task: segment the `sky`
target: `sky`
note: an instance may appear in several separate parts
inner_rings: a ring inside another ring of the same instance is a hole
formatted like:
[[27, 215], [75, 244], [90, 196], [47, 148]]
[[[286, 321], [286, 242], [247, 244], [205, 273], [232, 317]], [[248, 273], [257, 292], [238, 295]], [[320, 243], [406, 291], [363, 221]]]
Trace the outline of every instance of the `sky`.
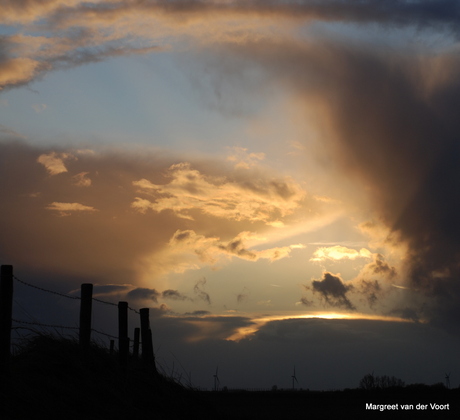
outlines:
[[[460, 105], [459, 4], [453, 0], [323, 0], [169, 0], [0, 0], [0, 263], [13, 265], [16, 277], [31, 284], [77, 297], [81, 283], [94, 283], [94, 296], [109, 302], [128, 301], [132, 308], [149, 307], [157, 362], [165, 373], [198, 387], [211, 388], [217, 366], [221, 384], [230, 388], [290, 388], [294, 366], [300, 389], [339, 389], [356, 386], [366, 373], [394, 376], [408, 383], [438, 383], [450, 372], [452, 385], [459, 383], [460, 311], [460, 224], [458, 220], [460, 181], [460, 123], [456, 111]], [[79, 304], [16, 282], [14, 318], [24, 321], [76, 326]], [[113, 308], [95, 303], [93, 328], [116, 335], [116, 313]], [[130, 314], [132, 329], [139, 322]]]

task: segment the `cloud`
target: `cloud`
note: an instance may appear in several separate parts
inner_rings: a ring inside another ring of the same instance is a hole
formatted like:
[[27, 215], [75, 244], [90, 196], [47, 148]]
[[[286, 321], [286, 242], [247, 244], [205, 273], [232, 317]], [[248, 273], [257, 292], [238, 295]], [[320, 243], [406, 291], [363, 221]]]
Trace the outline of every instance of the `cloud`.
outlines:
[[[401, 57], [396, 54], [389, 57], [363, 49], [344, 47], [337, 43], [333, 48], [335, 58], [316, 56], [321, 72], [307, 64], [303, 70], [316, 80], [316, 86], [307, 86], [304, 76], [296, 81], [305, 88], [305, 96], [310, 90], [321, 92], [324, 98], [332, 98], [326, 107], [327, 121], [325, 127], [331, 128], [328, 138], [333, 140], [330, 144], [335, 160], [345, 173], [359, 180], [368, 191], [375, 211], [379, 218], [408, 249], [403, 262], [409, 283], [425, 293], [427, 297], [440, 303], [432, 307], [431, 320], [455, 328], [454, 319], [460, 296], [458, 256], [460, 251], [458, 222], [454, 209], [457, 205], [458, 173], [460, 150], [456, 140], [460, 127], [450, 110], [458, 106], [460, 87], [457, 76], [460, 66], [460, 62], [455, 56], [447, 53], [441, 56]], [[375, 260], [374, 269], [391, 275], [392, 270]], [[433, 273], [447, 270], [452, 274], [441, 281]], [[429, 69], [441, 69], [428, 76]], [[301, 61], [310, 54], [296, 56]]]
[[349, 310], [356, 310], [355, 306], [350, 301], [346, 295], [353, 289], [353, 286], [345, 284], [340, 276], [324, 271], [322, 280], [312, 280], [311, 285], [311, 289], [314, 293], [318, 293], [326, 304], [330, 306], [343, 308]]
[[187, 300], [191, 299], [189, 298], [178, 291], [176, 290], [169, 289], [164, 291], [163, 291], [161, 295], [164, 299], [178, 300], [181, 301]]
[[160, 212], [167, 210], [173, 211], [176, 215], [193, 220], [192, 211], [196, 210], [208, 215], [219, 218], [232, 219], [237, 221], [246, 220], [253, 222], [259, 221], [268, 224], [272, 224], [289, 215], [299, 208], [306, 194], [296, 183], [289, 179], [273, 179], [256, 182], [246, 179], [242, 182], [221, 177], [205, 176], [186, 162], [170, 166], [168, 173], [169, 183], [160, 185], [152, 183], [146, 179], [142, 179], [133, 183], [138, 189], [139, 193], [143, 193], [146, 197], [155, 196], [155, 202], [138, 196], [131, 206], [144, 214], [149, 210]]
[[90, 187], [92, 183], [92, 180], [88, 177], [86, 176], [90, 173], [88, 172], [82, 172], [77, 174], [72, 177], [74, 181], [74, 185], [81, 187]]
[[393, 309], [390, 313], [415, 322], [419, 322], [420, 320], [421, 311], [418, 309], [407, 307], [403, 307], [405, 308], [399, 308]]
[[41, 67], [42, 67], [38, 61], [27, 58], [19, 58], [1, 59], [0, 57], [0, 90], [7, 86], [21, 85], [30, 82], [38, 73]]
[[[171, 211], [140, 213], [131, 207], [140, 187], [132, 184], [142, 179], [162, 180], [172, 166], [181, 159], [144, 150], [141, 154], [108, 148], [91, 150], [69, 149], [55, 150], [12, 141], [0, 143], [0, 192], [4, 198], [0, 221], [3, 232], [0, 242], [0, 254], [5, 260], [18, 265], [87, 276], [90, 271], [99, 284], [129, 281], [136, 286], [148, 287], [162, 275], [225, 262], [234, 257], [251, 261], [275, 261], [289, 256], [290, 252], [302, 246], [297, 244], [279, 247], [268, 247], [265, 233], [272, 228], [262, 221], [252, 222], [246, 218], [239, 220], [208, 216], [200, 210], [192, 210], [193, 220], [186, 219]], [[238, 178], [235, 184], [243, 184], [245, 179], [252, 184], [268, 186], [275, 176], [264, 172], [239, 171], [226, 164], [225, 159], [207, 160], [202, 158], [194, 165], [206, 188], [210, 185], [209, 180]], [[287, 215], [282, 221], [295, 227], [299, 220], [304, 221], [301, 205], [294, 215]], [[312, 224], [321, 212], [320, 208], [312, 217]], [[206, 197], [202, 196], [201, 206], [207, 207]], [[212, 190], [207, 197], [212, 201], [216, 195]], [[161, 290], [169, 289], [168, 285], [162, 284]], [[39, 238], [48, 238], [45, 243]], [[91, 238], [89, 241], [76, 238]]]
[[[460, 188], [460, 147], [457, 140], [460, 126], [454, 111], [460, 106], [459, 59], [455, 47], [448, 43], [439, 51], [422, 42], [416, 48], [403, 50], [396, 42], [393, 49], [378, 48], [370, 41], [352, 42], [348, 39], [336, 40], [333, 33], [324, 34], [298, 43], [282, 38], [277, 44], [266, 39], [229, 47], [227, 52], [235, 55], [242, 65], [246, 62], [259, 65], [268, 82], [289, 88], [295, 98], [305, 106], [305, 116], [317, 129], [320, 135], [318, 156], [329, 162], [332, 173], [356, 182], [356, 191], [345, 190], [341, 197], [347, 204], [353, 203], [355, 197], [365, 192], [370, 208], [370, 217], [385, 227], [391, 236], [385, 245], [402, 253], [398, 270], [406, 275], [406, 283], [424, 294], [432, 303], [429, 316], [432, 322], [457, 330], [458, 326], [455, 320], [460, 314], [460, 267], [458, 263], [460, 252], [460, 230], [455, 209], [460, 205], [457, 192]], [[454, 4], [447, 2], [431, 13], [435, 22], [444, 20], [450, 24], [459, 18], [456, 11], [450, 20], [443, 12]], [[429, 9], [416, 2], [405, 6], [412, 8], [419, 5], [418, 15], [412, 19], [406, 14], [407, 22], [416, 22], [423, 14], [431, 23]], [[375, 259], [373, 269], [383, 274], [391, 274], [393, 270]], [[387, 12], [394, 17], [403, 13], [395, 1]], [[441, 278], [436, 275], [441, 272], [450, 274]], [[220, 64], [213, 62], [217, 70]]]
[[386, 262], [385, 258], [382, 254], [376, 253], [378, 254], [373, 254], [373, 261], [365, 266], [362, 270], [360, 275], [364, 276], [367, 275], [379, 275], [389, 280], [393, 279], [397, 276], [397, 272], [395, 267], [390, 265]]
[[205, 312], [200, 311], [195, 313], [195, 316], [181, 317], [177, 317], [176, 321], [181, 324], [184, 335], [184, 341], [194, 343], [202, 341], [232, 340], [230, 338], [238, 335], [240, 329], [251, 327], [255, 324], [250, 318], [238, 316], [218, 316], [206, 315]]
[[241, 293], [238, 294], [236, 298], [238, 304], [240, 304], [244, 303], [248, 300], [249, 296], [249, 295], [248, 291], [246, 287], [244, 287]]
[[135, 288], [127, 293], [127, 295], [126, 295], [128, 299], [141, 300], [150, 300], [156, 303], [158, 302], [158, 298], [159, 298], [161, 294], [157, 291], [155, 289], [147, 288]]
[[[12, 140], [10, 139], [20, 140], [24, 140], [24, 136], [20, 134], [14, 130], [8, 127], [1, 124], [0, 125], [0, 138], [5, 139]], [[4, 100], [5, 105], [3, 106], [8, 106], [8, 101]], [[2, 106], [2, 102], [0, 100], [0, 106]]]
[[22, 23], [31, 22], [57, 10], [58, 8], [68, 6], [68, 7], [75, 6], [82, 2], [81, 0], [2, 0], [2, 20], [6, 23]]
[[235, 169], [249, 169], [257, 165], [261, 161], [265, 160], [265, 153], [259, 152], [261, 153], [248, 153], [248, 148], [236, 147], [231, 148], [231, 153], [227, 156], [227, 160], [234, 164]]
[[169, 241], [169, 245], [171, 252], [177, 256], [183, 255], [182, 261], [190, 261], [180, 269], [194, 269], [199, 267], [195, 261], [197, 256], [201, 263], [214, 264], [218, 263], [223, 258], [227, 258], [236, 257], [244, 260], [256, 262], [261, 259], [266, 259], [272, 262], [284, 258], [288, 257], [292, 249], [300, 249], [304, 247], [302, 244], [258, 250], [248, 249], [247, 242], [254, 240], [262, 243], [264, 239], [253, 233], [247, 231], [241, 232], [235, 237], [229, 241], [223, 241], [219, 238], [215, 237], [208, 237], [198, 234], [192, 230], [177, 230]]
[[67, 153], [60, 153], [52, 152], [47, 154], [43, 154], [38, 157], [37, 162], [42, 164], [46, 169], [50, 175], [56, 175], [62, 173], [67, 172], [67, 169], [64, 163], [64, 161], [69, 159], [73, 157], [73, 156]]
[[211, 300], [209, 294], [205, 292], [204, 288], [206, 284], [206, 278], [202, 277], [204, 278], [198, 280], [195, 285], [193, 290], [195, 294], [198, 298], [203, 300], [209, 305], [211, 304]]
[[69, 212], [93, 212], [98, 210], [95, 208], [78, 203], [68, 203], [54, 202], [47, 206], [46, 205], [46, 209], [50, 210], [57, 211], [64, 215], [68, 215]]
[[328, 260], [340, 260], [345, 259], [354, 260], [358, 258], [372, 258], [372, 253], [368, 250], [362, 247], [358, 252], [357, 250], [338, 245], [330, 247], [321, 247], [316, 250], [313, 254], [312, 258], [310, 258], [310, 261], [315, 262], [322, 262]]
[[77, 0], [3, 0], [0, 22], [18, 28], [18, 33], [3, 37], [0, 46], [0, 87], [15, 87], [32, 81], [45, 72], [100, 61], [110, 57], [137, 54], [146, 54], [174, 47], [180, 41], [190, 44], [198, 42], [205, 45], [228, 43], [240, 44], [257, 39], [277, 39], [292, 36], [293, 30], [303, 24], [317, 22], [331, 23], [392, 25], [396, 27], [411, 27], [428, 30], [436, 29], [458, 37], [459, 14], [454, 0], [414, 2], [409, 0], [380, 3], [372, 1], [360, 2], [345, 2], [338, 0], [318, 1], [253, 1], [237, 0], [229, 2], [205, 1], [187, 1], [171, 2], [166, 0], [147, 2], [124, 0], [87, 1]]
[[[264, 85], [288, 87], [297, 101], [305, 105], [308, 119], [317, 126], [329, 165], [357, 182], [357, 189], [369, 195], [373, 215], [406, 249], [402, 264], [407, 277], [407, 286], [422, 293], [436, 304], [431, 307], [431, 320], [456, 329], [460, 304], [459, 229], [457, 221], [460, 147], [457, 140], [460, 127], [455, 110], [459, 108], [460, 86], [458, 79], [460, 61], [453, 42], [458, 39], [459, 16], [457, 1], [451, 0], [414, 2], [409, 0], [378, 2], [309, 1], [157, 2], [108, 1], [95, 3], [72, 0], [6, 1], [2, 2], [1, 23], [9, 24], [13, 33], [0, 38], [0, 87], [11, 88], [29, 83], [49, 71], [129, 54], [145, 54], [174, 47], [186, 38], [190, 51], [198, 44], [217, 60], [216, 71], [231, 76], [235, 86], [244, 77], [243, 64], [258, 65]], [[267, 227], [284, 225], [283, 218], [307, 207], [304, 191], [289, 179], [260, 177], [254, 182], [249, 175], [230, 174], [225, 170], [212, 172], [176, 161], [168, 162], [169, 184], [158, 172], [138, 171], [124, 161], [132, 176], [121, 199], [122, 205], [152, 218], [133, 223], [136, 235], [164, 221], [156, 240], [137, 235], [139, 243], [128, 257], [132, 268], [135, 257], [157, 255], [177, 229], [186, 230], [191, 228], [183, 223], [171, 232], [172, 223], [198, 222], [201, 228], [193, 231], [206, 238], [218, 238], [204, 221], [204, 216], [233, 222], [262, 223]], [[10, 193], [20, 186], [26, 197], [46, 189], [36, 202], [42, 210], [49, 203], [89, 203], [100, 212], [92, 214], [112, 243], [119, 236], [109, 225], [134, 216], [124, 215], [114, 196], [109, 202], [114, 209], [112, 213], [97, 199], [104, 194], [103, 188], [82, 188], [90, 197], [72, 197], [63, 184], [69, 164], [57, 154], [53, 162], [49, 150], [33, 156], [48, 155], [48, 166], [43, 164], [56, 183], [46, 185], [30, 159], [31, 150], [20, 155], [35, 177], [17, 175], [13, 181], [3, 181], [2, 188]], [[354, 39], [350, 33], [362, 34], [371, 27], [386, 32], [388, 27], [404, 29], [405, 34], [417, 29], [417, 38], [391, 40], [391, 48], [377, 48], [371, 36]], [[253, 230], [246, 225], [226, 232], [219, 249], [230, 256], [232, 249], [248, 259], [255, 254], [254, 249], [229, 242], [241, 232]], [[259, 158], [254, 155], [249, 161], [236, 157], [239, 170], [248, 170]], [[44, 214], [37, 219], [44, 224], [29, 230], [42, 233], [52, 230]], [[17, 201], [12, 206], [30, 228], [24, 213], [28, 203]], [[60, 245], [77, 232], [67, 226], [62, 234], [55, 233]], [[86, 171], [92, 173], [95, 164], [85, 160], [72, 175]], [[349, 33], [337, 39], [334, 22], [344, 23]], [[101, 234], [97, 243], [107, 245], [107, 255], [120, 255]], [[112, 173], [103, 182], [104, 187], [120, 181], [105, 157]], [[92, 246], [80, 255], [94, 262]], [[375, 261], [373, 269], [385, 275], [384, 266]], [[131, 194], [133, 183], [143, 181], [136, 195]], [[299, 26], [314, 22], [321, 23], [299, 31]], [[135, 234], [125, 233], [133, 246]], [[441, 39], [431, 45], [433, 32]], [[220, 54], [212, 48], [219, 44]]]
[[370, 308], [374, 308], [378, 300], [378, 299], [382, 292], [382, 288], [380, 284], [377, 280], [361, 280], [359, 284], [359, 292], [365, 296], [367, 300], [368, 304]]

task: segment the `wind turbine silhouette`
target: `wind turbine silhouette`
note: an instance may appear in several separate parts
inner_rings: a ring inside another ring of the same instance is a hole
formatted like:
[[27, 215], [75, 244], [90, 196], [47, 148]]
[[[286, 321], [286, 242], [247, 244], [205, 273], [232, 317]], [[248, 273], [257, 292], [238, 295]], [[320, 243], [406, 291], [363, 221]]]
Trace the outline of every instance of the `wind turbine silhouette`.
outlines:
[[447, 372], [445, 377], [446, 383], [447, 390], [448, 389], [450, 389], [450, 372], [448, 375]]
[[220, 382], [218, 376], [218, 365], [216, 368], [216, 373], [213, 375], [214, 379], [214, 391], [218, 391], [218, 389]]
[[298, 381], [296, 377], [295, 366], [294, 367], [293, 375], [291, 376], [292, 378], [292, 388], [294, 391], [295, 387], [295, 382], [299, 383], [298, 382]]

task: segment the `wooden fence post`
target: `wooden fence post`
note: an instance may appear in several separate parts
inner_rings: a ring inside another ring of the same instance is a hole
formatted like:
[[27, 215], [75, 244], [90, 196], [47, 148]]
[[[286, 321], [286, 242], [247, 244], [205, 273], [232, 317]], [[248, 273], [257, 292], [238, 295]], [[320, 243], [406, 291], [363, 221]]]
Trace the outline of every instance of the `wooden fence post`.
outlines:
[[151, 368], [156, 372], [155, 360], [154, 356], [152, 338], [150, 327], [149, 316], [149, 308], [140, 308], [141, 329], [142, 351], [142, 360], [144, 364]]
[[119, 331], [119, 363], [122, 369], [126, 369], [128, 362], [129, 349], [128, 326], [128, 303], [120, 301], [118, 304], [118, 309]]
[[137, 360], [139, 356], [139, 351], [140, 333], [140, 328], [135, 328], [134, 331], [134, 335], [133, 352], [133, 356], [135, 360]]
[[80, 317], [79, 340], [80, 346], [84, 349], [88, 349], [90, 344], [91, 338], [91, 327], [92, 305], [92, 300], [93, 284], [81, 284], [81, 296]]
[[0, 375], [8, 375], [10, 371], [11, 336], [12, 318], [13, 285], [13, 265], [1, 265], [0, 298]]

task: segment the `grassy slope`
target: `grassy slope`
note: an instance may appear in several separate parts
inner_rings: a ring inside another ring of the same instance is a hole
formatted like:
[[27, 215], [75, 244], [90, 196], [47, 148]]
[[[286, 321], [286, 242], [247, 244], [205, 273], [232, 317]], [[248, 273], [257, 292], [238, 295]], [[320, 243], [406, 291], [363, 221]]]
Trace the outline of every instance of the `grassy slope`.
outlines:
[[214, 412], [210, 404], [204, 404], [198, 396], [160, 375], [149, 373], [139, 364], [132, 363], [126, 377], [121, 374], [116, 358], [110, 356], [105, 349], [93, 346], [85, 357], [81, 355], [78, 343], [68, 340], [39, 336], [32, 340], [13, 358], [10, 378], [6, 381], [2, 377], [0, 415], [1, 420], [18, 419], [34, 419], [38, 418], [71, 420], [76, 419], [125, 419], [150, 418], [155, 419], [190, 418], [190, 413], [199, 411], [201, 419], [214, 418]]
[[[355, 390], [335, 392], [200, 392], [187, 390], [170, 380], [146, 371], [140, 364], [132, 362], [126, 376], [121, 374], [116, 358], [110, 356], [105, 349], [93, 346], [88, 354], [82, 356], [77, 342], [43, 336], [39, 336], [28, 342], [12, 360], [11, 377], [2, 379], [0, 390], [0, 420], [29, 419], [101, 420], [133, 419], [217, 419], [226, 420], [303, 418], [318, 419], [352, 418], [379, 419], [387, 418], [396, 419], [459, 419], [460, 395], [459, 390], [432, 389], [420, 387], [395, 390], [370, 392]], [[376, 404], [387, 404], [450, 403], [450, 411], [435, 411], [389, 412], [369, 411], [364, 408], [367, 401]]]

